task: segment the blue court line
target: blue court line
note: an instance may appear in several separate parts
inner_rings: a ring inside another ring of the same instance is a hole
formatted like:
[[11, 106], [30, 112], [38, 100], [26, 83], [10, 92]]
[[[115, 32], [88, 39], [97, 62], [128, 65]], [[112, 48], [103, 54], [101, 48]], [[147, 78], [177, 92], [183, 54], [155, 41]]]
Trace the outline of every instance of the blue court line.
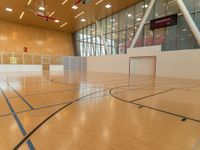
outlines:
[[[93, 88], [77, 88], [75, 89], [70, 89], [64, 90], [52, 91], [48, 92], [38, 93], [31, 94], [23, 95], [25, 97], [35, 96], [39, 95], [43, 95], [55, 93], [61, 93], [68, 92], [69, 90], [69, 92], [73, 91], [84, 90], [82, 89], [89, 90]], [[10, 98], [16, 98], [19, 96], [9, 96], [11, 97], [7, 97]]]
[[6, 82], [11, 89], [21, 98], [24, 102], [25, 103], [27, 104], [29, 108], [33, 110], [34, 109], [31, 105], [26, 99], [22, 97], [22, 95], [17, 92], [8, 82]]
[[[20, 129], [23, 136], [26, 136], [27, 134], [22, 124], [19, 119], [12, 106], [10, 102], [9, 101], [9, 100], [2, 89], [1, 90], [1, 91], [10, 109], [10, 111], [11, 111], [14, 118], [17, 124]], [[35, 150], [35, 149], [31, 141], [29, 140], [27, 140], [27, 144], [28, 144], [30, 150]]]
[[[25, 110], [16, 112], [14, 113], [19, 114], [33, 111], [43, 109], [49, 108], [62, 105], [70, 103], [70, 101], [68, 102], [59, 103], [55, 104], [49, 105], [38, 107], [37, 107], [33, 110]], [[98, 96], [85, 98], [82, 100], [87, 100], [93, 98], [101, 98], [102, 97], [109, 96], [109, 94], [102, 94], [104, 95]], [[4, 117], [12, 115], [13, 114], [4, 114], [0, 116], [0, 118], [3, 117]]]

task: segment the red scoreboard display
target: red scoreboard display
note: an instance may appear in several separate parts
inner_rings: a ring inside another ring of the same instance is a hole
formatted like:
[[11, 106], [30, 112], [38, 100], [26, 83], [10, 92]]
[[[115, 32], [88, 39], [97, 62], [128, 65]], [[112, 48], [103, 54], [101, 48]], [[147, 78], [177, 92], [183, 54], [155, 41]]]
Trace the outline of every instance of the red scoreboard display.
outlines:
[[177, 25], [177, 21], [178, 15], [176, 14], [174, 15], [168, 16], [160, 18], [153, 20], [150, 21], [150, 29], [152, 30], [156, 29], [170, 26], [175, 25]]

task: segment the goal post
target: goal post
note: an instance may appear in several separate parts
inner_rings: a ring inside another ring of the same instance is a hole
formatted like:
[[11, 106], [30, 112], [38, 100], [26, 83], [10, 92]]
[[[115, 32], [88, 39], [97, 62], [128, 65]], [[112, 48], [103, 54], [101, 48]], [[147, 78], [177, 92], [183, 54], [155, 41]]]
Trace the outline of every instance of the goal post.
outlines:
[[129, 57], [129, 77], [131, 77], [133, 75], [142, 75], [156, 77], [156, 73], [157, 57], [155, 56], [137, 56], [133, 57]]

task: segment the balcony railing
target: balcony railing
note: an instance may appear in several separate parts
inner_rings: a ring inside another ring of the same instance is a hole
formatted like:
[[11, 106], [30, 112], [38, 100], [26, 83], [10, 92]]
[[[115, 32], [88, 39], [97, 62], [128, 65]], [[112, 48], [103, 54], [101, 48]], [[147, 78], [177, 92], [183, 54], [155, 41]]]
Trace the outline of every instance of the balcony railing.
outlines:
[[21, 53], [12, 53], [4, 52], [0, 52], [0, 64], [25, 64], [40, 65], [44, 64], [57, 65], [63, 65], [64, 63], [64, 56], [60, 56], [40, 55], [29, 54]]

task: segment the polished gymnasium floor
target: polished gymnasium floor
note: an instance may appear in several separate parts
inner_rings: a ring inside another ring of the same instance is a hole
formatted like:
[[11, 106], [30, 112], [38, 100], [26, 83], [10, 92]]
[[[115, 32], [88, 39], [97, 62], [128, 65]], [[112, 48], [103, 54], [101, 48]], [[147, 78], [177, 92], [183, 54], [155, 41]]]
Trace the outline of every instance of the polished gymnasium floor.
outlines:
[[126, 75], [118, 74], [83, 72], [47, 73], [5, 73], [0, 75], [0, 84], [1, 88], [0, 99], [0, 150], [20, 149], [57, 150], [200, 150], [200, 80], [192, 80], [165, 78], [154, 78], [142, 76], [134, 76], [130, 78]]

